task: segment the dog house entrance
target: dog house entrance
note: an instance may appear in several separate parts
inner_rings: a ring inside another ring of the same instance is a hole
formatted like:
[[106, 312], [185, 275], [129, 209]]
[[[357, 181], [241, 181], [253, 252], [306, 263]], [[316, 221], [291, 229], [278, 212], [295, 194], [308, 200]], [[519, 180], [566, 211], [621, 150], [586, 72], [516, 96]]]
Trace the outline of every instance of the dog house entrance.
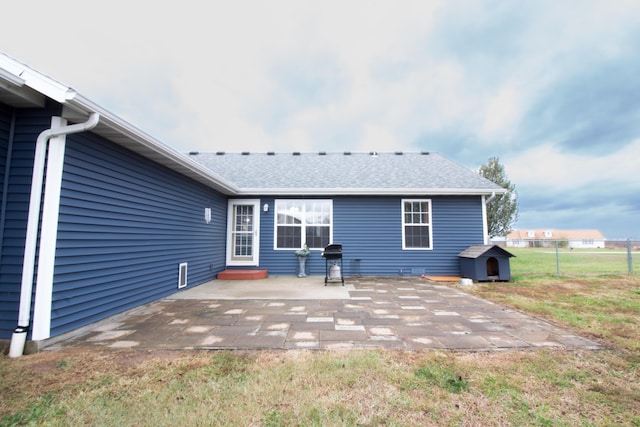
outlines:
[[499, 277], [499, 265], [498, 260], [494, 257], [489, 257], [487, 260], [486, 266], [487, 270], [487, 276], [490, 278], [496, 277], [495, 278]]

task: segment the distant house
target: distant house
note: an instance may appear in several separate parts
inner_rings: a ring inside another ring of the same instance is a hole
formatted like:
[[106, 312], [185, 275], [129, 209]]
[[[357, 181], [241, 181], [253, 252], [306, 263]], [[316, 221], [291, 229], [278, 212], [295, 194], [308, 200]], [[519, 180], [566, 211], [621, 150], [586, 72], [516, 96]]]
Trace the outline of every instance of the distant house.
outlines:
[[475, 173], [435, 153], [239, 153], [181, 154], [52, 78], [0, 53], [0, 294], [0, 339], [28, 335], [33, 342], [45, 340], [142, 304], [215, 279], [218, 273], [230, 269], [261, 269], [275, 275], [296, 275], [295, 251], [307, 243], [312, 253], [307, 262], [311, 274], [324, 275], [323, 248], [331, 242], [343, 244], [345, 275], [354, 274], [389, 276], [403, 274], [459, 275], [458, 254], [470, 245], [487, 243], [485, 198], [505, 190]]
[[529, 229], [527, 230], [517, 230], [508, 234], [506, 238], [506, 245], [509, 247], [541, 247], [550, 246], [551, 244], [555, 245], [555, 241], [560, 241], [570, 248], [605, 248], [605, 239], [601, 232], [597, 230], [566, 230], [544, 229]]

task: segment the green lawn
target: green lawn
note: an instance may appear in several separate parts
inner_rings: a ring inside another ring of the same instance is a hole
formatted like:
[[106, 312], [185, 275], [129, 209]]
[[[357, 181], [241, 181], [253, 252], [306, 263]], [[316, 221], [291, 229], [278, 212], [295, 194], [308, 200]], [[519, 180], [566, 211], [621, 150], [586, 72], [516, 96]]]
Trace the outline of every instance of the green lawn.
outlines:
[[[516, 256], [511, 259], [511, 268], [512, 276], [550, 274], [557, 274], [559, 265], [560, 274], [576, 274], [580, 275], [589, 274], [622, 273], [629, 273], [628, 253], [623, 249], [559, 249], [557, 255], [554, 247], [548, 248], [505, 248]], [[640, 271], [640, 252], [632, 250], [632, 271]]]

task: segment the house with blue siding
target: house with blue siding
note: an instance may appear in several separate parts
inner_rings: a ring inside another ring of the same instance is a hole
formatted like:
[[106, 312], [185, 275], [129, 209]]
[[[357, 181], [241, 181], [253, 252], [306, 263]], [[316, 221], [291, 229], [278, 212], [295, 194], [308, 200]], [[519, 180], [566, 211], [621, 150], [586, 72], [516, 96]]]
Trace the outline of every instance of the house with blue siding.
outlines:
[[295, 251], [306, 245], [312, 250], [307, 263], [308, 274], [324, 276], [323, 248], [334, 241], [343, 244], [344, 275], [396, 276], [406, 274], [459, 275], [458, 254], [470, 245], [487, 243], [486, 199], [505, 190], [436, 153], [180, 153], [61, 83], [0, 52], [0, 340], [11, 341], [11, 350], [21, 352], [27, 340], [36, 346], [64, 333], [182, 290], [214, 280], [223, 270], [265, 270], [272, 275], [296, 275]]
[[[344, 274], [376, 276], [411, 275], [449, 276], [460, 274], [458, 254], [472, 244], [486, 243], [485, 197], [505, 190], [436, 153], [423, 152], [419, 153], [350, 153], [274, 153], [202, 153], [192, 152], [189, 157], [242, 188], [242, 198], [230, 197], [227, 223], [229, 234], [226, 264], [228, 268], [263, 268], [276, 275], [295, 275], [297, 262], [292, 253], [306, 244], [312, 252], [306, 265], [310, 275], [325, 275], [325, 261], [320, 254], [329, 243], [342, 243]], [[247, 211], [256, 218], [246, 218]]]

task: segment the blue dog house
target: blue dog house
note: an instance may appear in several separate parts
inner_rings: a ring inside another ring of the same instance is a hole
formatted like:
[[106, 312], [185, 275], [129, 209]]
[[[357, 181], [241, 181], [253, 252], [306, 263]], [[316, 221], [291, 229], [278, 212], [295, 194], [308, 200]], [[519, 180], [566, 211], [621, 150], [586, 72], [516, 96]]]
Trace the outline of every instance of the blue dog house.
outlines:
[[460, 265], [461, 276], [464, 278], [469, 278], [476, 282], [483, 281], [510, 281], [510, 267], [509, 258], [516, 256], [498, 246], [494, 245], [473, 245], [462, 252], [458, 254]]

